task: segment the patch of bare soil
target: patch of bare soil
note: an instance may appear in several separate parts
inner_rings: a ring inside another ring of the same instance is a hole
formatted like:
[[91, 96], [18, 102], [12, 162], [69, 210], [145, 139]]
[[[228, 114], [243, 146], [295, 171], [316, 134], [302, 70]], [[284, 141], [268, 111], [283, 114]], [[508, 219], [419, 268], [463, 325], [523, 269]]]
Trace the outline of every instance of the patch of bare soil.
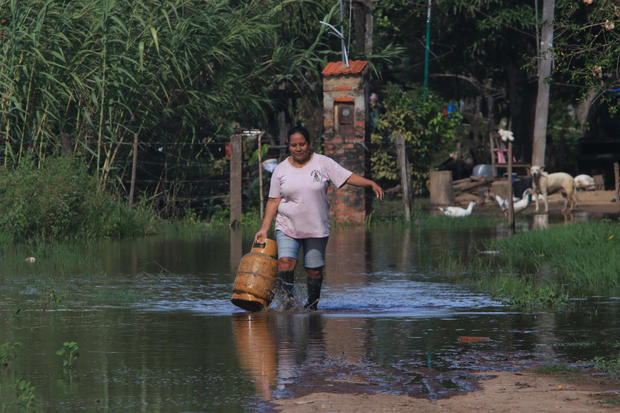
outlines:
[[[496, 412], [560, 412], [564, 413], [601, 412], [606, 413], [620, 411], [620, 406], [617, 402], [620, 395], [620, 381], [590, 375], [586, 376], [569, 375], [553, 376], [528, 372], [484, 372], [480, 383], [482, 389], [459, 394], [448, 398], [435, 400], [383, 393], [374, 393], [322, 392], [312, 393], [296, 398], [274, 400], [275, 410], [289, 413], [333, 412], [337, 413], [388, 412], [447, 412], [463, 413]], [[609, 401], [616, 400], [615, 404]]]

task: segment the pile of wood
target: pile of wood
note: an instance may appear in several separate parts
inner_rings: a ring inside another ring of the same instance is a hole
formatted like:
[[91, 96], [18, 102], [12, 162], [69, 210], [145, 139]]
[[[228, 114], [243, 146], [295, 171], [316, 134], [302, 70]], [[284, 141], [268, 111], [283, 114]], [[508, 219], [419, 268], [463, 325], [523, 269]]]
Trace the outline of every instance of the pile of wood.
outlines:
[[454, 181], [452, 181], [452, 171], [432, 171], [427, 184], [430, 194], [430, 201], [432, 205], [453, 205], [456, 203], [468, 202], [474, 197], [477, 202], [484, 202], [491, 186], [495, 180], [493, 178], [485, 176], [480, 177], [472, 176]]
[[490, 187], [495, 179], [487, 176], [476, 177], [471, 175], [470, 177], [457, 180], [453, 181], [453, 190], [454, 196], [458, 196], [465, 193], [470, 193], [473, 195], [478, 196], [482, 192], [487, 192]]

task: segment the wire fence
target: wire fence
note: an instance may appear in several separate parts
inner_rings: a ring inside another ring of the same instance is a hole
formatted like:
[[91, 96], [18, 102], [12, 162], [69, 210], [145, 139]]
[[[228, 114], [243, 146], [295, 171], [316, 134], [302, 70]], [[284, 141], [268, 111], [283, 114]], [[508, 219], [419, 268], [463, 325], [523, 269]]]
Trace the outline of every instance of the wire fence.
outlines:
[[[135, 193], [144, 198], [148, 198], [163, 215], [181, 215], [189, 209], [207, 219], [216, 211], [228, 210], [230, 203], [230, 138], [219, 138], [209, 142], [172, 142], [154, 141], [138, 145], [138, 153], [134, 183]], [[245, 139], [242, 166], [242, 201], [244, 210], [260, 208], [260, 199], [259, 164], [255, 155], [257, 148], [256, 139]], [[273, 139], [263, 144], [267, 149], [266, 159], [279, 157], [282, 146], [273, 144]], [[127, 193], [133, 180], [126, 172], [117, 179], [118, 189]], [[267, 193], [271, 175], [269, 171], [263, 171], [263, 193]], [[122, 142], [121, 145], [131, 145], [131, 142]]]

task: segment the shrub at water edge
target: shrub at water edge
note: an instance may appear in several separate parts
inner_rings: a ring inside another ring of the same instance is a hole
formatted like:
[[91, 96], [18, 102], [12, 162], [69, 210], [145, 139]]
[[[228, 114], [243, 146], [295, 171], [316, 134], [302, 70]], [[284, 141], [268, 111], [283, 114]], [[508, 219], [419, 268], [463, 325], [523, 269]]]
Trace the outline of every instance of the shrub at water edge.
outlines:
[[87, 238], [94, 237], [119, 237], [145, 234], [150, 231], [154, 223], [154, 217], [144, 208], [130, 209], [128, 206], [114, 200], [110, 194], [98, 192], [96, 181], [88, 172], [83, 162], [71, 157], [60, 157], [46, 160], [38, 167], [29, 159], [23, 160], [15, 170], [0, 169], [0, 231], [4, 242], [22, 241], [34, 238], [55, 239]]

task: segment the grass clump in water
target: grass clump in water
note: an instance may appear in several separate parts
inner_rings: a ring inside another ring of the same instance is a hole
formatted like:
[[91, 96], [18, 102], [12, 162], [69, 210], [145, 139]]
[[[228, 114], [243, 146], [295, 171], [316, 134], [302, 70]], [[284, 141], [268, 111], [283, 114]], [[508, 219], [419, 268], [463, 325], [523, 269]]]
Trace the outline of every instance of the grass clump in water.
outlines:
[[489, 242], [483, 248], [499, 252], [493, 255], [479, 255], [471, 261], [462, 264], [470, 275], [470, 279], [477, 281], [481, 288], [497, 297], [505, 298], [512, 304], [520, 307], [535, 305], [554, 305], [562, 302], [571, 297], [582, 297], [615, 294], [620, 286], [620, 223], [607, 220], [593, 223], [582, 223], [539, 230], [519, 233], [511, 237]]

